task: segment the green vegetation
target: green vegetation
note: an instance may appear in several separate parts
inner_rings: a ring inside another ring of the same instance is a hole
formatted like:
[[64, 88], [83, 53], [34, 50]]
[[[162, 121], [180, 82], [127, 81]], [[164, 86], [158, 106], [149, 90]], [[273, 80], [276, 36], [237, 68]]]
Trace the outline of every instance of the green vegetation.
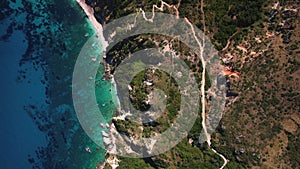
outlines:
[[287, 145], [287, 150], [289, 150], [286, 154], [289, 159], [289, 160], [292, 164], [290, 165], [294, 168], [296, 168], [300, 166], [300, 156], [299, 152], [300, 146], [299, 130], [299, 128], [297, 132], [299, 134], [295, 135], [294, 135], [290, 133], [287, 133], [287, 134], [289, 138], [288, 147]]
[[[154, 98], [150, 99], [150, 104], [146, 103], [148, 99], [150, 93], [155, 89], [159, 89], [167, 95], [166, 102], [166, 109], [157, 111], [163, 111], [162, 116], [150, 123], [146, 123], [142, 125], [143, 129], [142, 134], [145, 137], [150, 137], [155, 132], [161, 133], [162, 132], [169, 128], [170, 124], [173, 123], [180, 109], [180, 101], [181, 103], [180, 93], [177, 85], [174, 79], [168, 74], [164, 72], [159, 70], [155, 70], [155, 73], [152, 73], [153, 69], [150, 68], [140, 72], [133, 78], [131, 83], [132, 89], [130, 92], [130, 100], [133, 106], [142, 113], [146, 113], [153, 103], [153, 105], [159, 104], [163, 104], [159, 98]], [[129, 120], [122, 121], [118, 120], [117, 122], [116, 120], [112, 122], [114, 122], [118, 130], [123, 133], [129, 135], [138, 135], [141, 133], [134, 133], [134, 131], [141, 132], [138, 130], [134, 130], [138, 128], [139, 124], [132, 122]], [[146, 81], [150, 79], [153, 81], [153, 85], [146, 85]]]
[[219, 168], [222, 164], [222, 159], [204, 145], [200, 147], [196, 147], [189, 144], [187, 139], [183, 139], [177, 146], [166, 152], [157, 156], [141, 159], [136, 159], [120, 157], [121, 162], [119, 164], [121, 168], [130, 168], [134, 169], [145, 168], [183, 168], [199, 169], [208, 168], [206, 169], [215, 168]]
[[145, 77], [146, 70], [144, 70], [134, 77], [130, 85], [133, 86], [133, 90], [131, 91], [130, 92], [130, 98], [133, 105], [135, 109], [143, 111], [145, 111], [149, 109], [150, 105], [146, 104], [146, 102], [144, 102], [148, 100], [149, 89], [147, 92], [147, 87], [145, 83], [143, 82], [146, 80]]
[[221, 49], [225, 47], [229, 38], [238, 38], [242, 35], [238, 34], [232, 37], [234, 33], [238, 31], [242, 31], [256, 22], [262, 19], [262, 9], [263, 5], [268, 2], [261, 0], [254, 1], [250, 0], [242, 0], [244, 1], [236, 0], [215, 0], [213, 1], [208, 1], [205, 10], [207, 10], [206, 15], [207, 21], [206, 23], [210, 31], [210, 32], [214, 32], [213, 40], [216, 40], [216, 44], [217, 49]]
[[[218, 50], [223, 49], [230, 40], [230, 47], [220, 54], [236, 52], [231, 62], [232, 67], [240, 73], [240, 79], [229, 79], [231, 83], [231, 90], [241, 94], [235, 102], [228, 100], [228, 106], [220, 124], [212, 137], [212, 146], [230, 161], [226, 167], [227, 169], [256, 167], [261, 168], [278, 168], [283, 165], [289, 168], [297, 168], [299, 164], [299, 153], [295, 152], [299, 149], [299, 122], [291, 116], [298, 116], [299, 90], [299, 55], [299, 22], [295, 22], [299, 16], [290, 12], [278, 11], [274, 18], [267, 18], [275, 11], [270, 8], [275, 4], [269, 0], [265, 1], [261, 0], [256, 1], [246, 0], [215, 0], [204, 2], [206, 32]], [[206, 144], [199, 144], [198, 139], [201, 129], [201, 117], [198, 117], [193, 127], [186, 138], [171, 150], [155, 157], [144, 159], [135, 159], [121, 158], [120, 167], [135, 168], [219, 168], [222, 164], [222, 160], [208, 149]], [[155, 127], [145, 124], [142, 136], [150, 137], [153, 131], [158, 132], [164, 131], [176, 116], [180, 101], [176, 83], [170, 83], [171, 87], [165, 85], [172, 81], [168, 75], [162, 72], [157, 71], [152, 77], [156, 77], [153, 87], [163, 90], [167, 95], [167, 109], [162, 118], [155, 120], [159, 124]], [[108, 53], [109, 57], [115, 59], [115, 67], [129, 54], [148, 47], [157, 47], [153, 42], [161, 42], [165, 39], [169, 40], [171, 38], [148, 35], [139, 35], [128, 39], [118, 44]], [[127, 0], [109, 5], [111, 3], [98, 0], [97, 4], [98, 10], [97, 14], [103, 18], [111, 17], [105, 20], [107, 22], [133, 12], [140, 7], [149, 12], [153, 3], [160, 5], [159, 1], [151, 1], [146, 0], [141, 2]], [[149, 107], [143, 103], [152, 89], [141, 83], [147, 79], [145, 71], [135, 77], [131, 85], [136, 87], [132, 94], [134, 107], [141, 110], [145, 110]], [[179, 12], [181, 17], [187, 17], [194, 24], [203, 29], [200, 0], [186, 0], [181, 2]], [[184, 60], [194, 73], [199, 84], [201, 80], [201, 64], [195, 60]], [[132, 128], [136, 125], [129, 122], [117, 122], [121, 131], [128, 134], [134, 134]], [[173, 44], [184, 57], [191, 55], [184, 45], [177, 42]], [[282, 123], [287, 120], [292, 120], [296, 127], [296, 132], [288, 132], [287, 127]], [[280, 1], [282, 9], [291, 7], [296, 2], [288, 1]], [[246, 46], [247, 53], [236, 49], [237, 45]], [[266, 36], [267, 31], [276, 34], [270, 38]], [[291, 24], [284, 27], [280, 25], [283, 21]], [[257, 52], [257, 56], [249, 55], [250, 52]], [[168, 13], [174, 13], [174, 11], [164, 10]], [[261, 42], [257, 42], [256, 38], [260, 38]], [[192, 144], [187, 143], [192, 138]], [[165, 1], [172, 4], [177, 2]]]

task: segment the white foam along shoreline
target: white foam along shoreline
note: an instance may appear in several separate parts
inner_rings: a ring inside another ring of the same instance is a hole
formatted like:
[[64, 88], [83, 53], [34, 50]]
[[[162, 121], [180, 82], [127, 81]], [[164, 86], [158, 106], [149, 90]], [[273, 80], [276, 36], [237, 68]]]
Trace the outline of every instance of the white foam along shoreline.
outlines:
[[[84, 11], [88, 17], [88, 18], [97, 34], [97, 36], [100, 40], [101, 46], [103, 50], [103, 54], [105, 55], [106, 50], [108, 46], [108, 41], [106, 41], [104, 36], [103, 33], [103, 28], [101, 24], [97, 21], [94, 15], [94, 11], [92, 7], [88, 6], [85, 2], [85, 0], [77, 0], [78, 3]], [[116, 84], [113, 77], [112, 77], [111, 81], [113, 86], [113, 90], [115, 93], [113, 94], [117, 94]], [[118, 98], [115, 98], [114, 101], [116, 104], [119, 111], [120, 108], [120, 103]], [[103, 56], [104, 59], [107, 56]]]
[[[76, 0], [81, 7], [84, 11], [88, 17], [88, 18], [95, 30], [97, 34], [97, 37], [100, 39], [103, 51], [104, 55], [106, 50], [108, 43], [105, 39], [103, 33], [103, 28], [101, 24], [97, 21], [94, 15], [94, 11], [92, 7], [88, 6], [85, 2], [85, 0]], [[118, 162], [119, 160], [115, 157], [113, 160], [107, 159], [103, 162], [105, 163], [101, 163], [95, 168], [99, 169], [103, 169], [107, 163], [114, 169], [118, 167]], [[112, 88], [112, 92], [117, 95], [116, 83], [115, 82], [113, 77], [112, 76], [111, 82], [113, 86]], [[113, 97], [116, 104], [118, 110], [120, 110], [120, 103], [118, 97], [118, 96], [114, 97]], [[110, 139], [107, 139], [108, 134], [105, 133], [104, 136], [102, 132], [103, 139], [104, 138], [108, 141], [112, 141], [113, 146], [115, 143], [114, 138]], [[110, 126], [114, 128], [114, 125]]]
[[[88, 18], [95, 30], [97, 34], [97, 37], [100, 39], [104, 55], [109, 43], [105, 40], [103, 33], [103, 28], [101, 24], [97, 21], [94, 15], [94, 11], [92, 7], [88, 6], [85, 2], [85, 0], [77, 0], [78, 3], [84, 11], [88, 17]], [[113, 94], [116, 94], [117, 96], [117, 90], [115, 81], [113, 77], [112, 76], [111, 82], [113, 86], [112, 90]], [[120, 102], [118, 98], [119, 97], [114, 97], [113, 100], [117, 107], [117, 110], [120, 111]], [[104, 59], [107, 56], [103, 56]]]
[[105, 39], [103, 33], [103, 28], [101, 24], [97, 21], [94, 15], [94, 11], [92, 7], [88, 6], [85, 2], [85, 0], [77, 0], [78, 3], [84, 11], [88, 17], [89, 20], [94, 28], [96, 32], [98, 37], [100, 38], [103, 50], [104, 51], [105, 51], [108, 45], [108, 43]]

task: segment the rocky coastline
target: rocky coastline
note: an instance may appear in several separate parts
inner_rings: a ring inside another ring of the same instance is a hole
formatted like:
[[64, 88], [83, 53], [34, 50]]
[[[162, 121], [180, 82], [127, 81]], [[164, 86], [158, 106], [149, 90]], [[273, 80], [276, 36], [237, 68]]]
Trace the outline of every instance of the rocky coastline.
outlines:
[[[93, 8], [86, 3], [85, 0], [77, 0], [78, 3], [84, 11], [88, 17], [88, 18], [95, 30], [97, 34], [97, 35], [100, 39], [103, 50], [104, 58], [102, 62], [101, 63], [104, 67], [105, 68], [104, 73], [102, 80], [108, 80], [112, 82], [114, 84], [113, 74], [112, 76], [110, 66], [105, 60], [105, 51], [108, 45], [108, 43], [105, 39], [103, 35], [103, 30], [102, 26], [97, 20], [94, 14], [94, 12]], [[113, 124], [106, 124], [106, 127], [110, 129], [108, 134], [107, 133], [103, 131], [102, 134], [104, 144], [110, 148], [110, 150], [114, 151], [115, 149], [115, 141], [116, 143], [114, 136], [110, 133], [114, 133], [116, 130]], [[118, 163], [119, 161], [116, 156], [112, 155], [109, 155], [108, 159], [107, 157], [104, 163], [99, 163], [99, 165], [95, 168], [100, 169], [104, 168], [106, 164], [108, 164], [114, 169], [118, 167]], [[99, 124], [103, 125], [104, 128], [104, 124]]]

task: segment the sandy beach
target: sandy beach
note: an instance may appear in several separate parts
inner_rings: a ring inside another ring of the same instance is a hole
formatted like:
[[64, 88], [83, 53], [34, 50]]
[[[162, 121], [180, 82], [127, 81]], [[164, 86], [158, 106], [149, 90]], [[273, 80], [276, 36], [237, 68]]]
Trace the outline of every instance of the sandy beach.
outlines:
[[[108, 43], [105, 39], [103, 35], [103, 28], [101, 24], [97, 21], [94, 15], [94, 11], [92, 7], [88, 6], [85, 2], [85, 0], [77, 0], [78, 3], [84, 11], [88, 17], [88, 18], [95, 30], [97, 34], [97, 37], [100, 39], [101, 43], [104, 53], [105, 53]], [[104, 168], [106, 164], [108, 164], [114, 169], [118, 167], [119, 166], [118, 163], [119, 161], [116, 156], [112, 155], [110, 155], [103, 163], [99, 163], [99, 165], [95, 168], [100, 169]], [[112, 134], [107, 134], [109, 133], [102, 132], [102, 134], [104, 141], [105, 142], [112, 145], [115, 145], [115, 139]], [[114, 92], [117, 93], [116, 89], [116, 85], [112, 75], [112, 78], [110, 79], [114, 89], [112, 89], [116, 91]], [[116, 130], [113, 124], [109, 126], [110, 128], [110, 133], [111, 133], [115, 130], [116, 132]], [[120, 104], [118, 98], [116, 98], [115, 103], [117, 103], [118, 109], [119, 107], [118, 105]], [[116, 147], [117, 146], [113, 146], [114, 150]], [[104, 56], [103, 56], [104, 58], [106, 57]]]
[[77, 0], [78, 3], [84, 11], [88, 17], [96, 32], [97, 32], [97, 36], [100, 38], [102, 45], [104, 51], [105, 51], [108, 45], [108, 43], [105, 39], [103, 35], [103, 28], [101, 24], [97, 21], [94, 15], [94, 11], [92, 7], [88, 6], [85, 2], [85, 0]]

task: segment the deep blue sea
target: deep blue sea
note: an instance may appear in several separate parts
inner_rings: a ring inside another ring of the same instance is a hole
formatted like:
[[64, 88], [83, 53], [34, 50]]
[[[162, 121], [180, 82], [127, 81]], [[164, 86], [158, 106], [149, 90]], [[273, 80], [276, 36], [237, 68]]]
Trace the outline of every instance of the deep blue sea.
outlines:
[[[100, 162], [104, 160], [105, 151], [92, 142], [84, 132], [81, 127], [74, 111], [72, 100], [72, 74], [76, 59], [83, 44], [95, 33], [80, 7], [75, 0], [1, 0], [0, 5], [0, 72], [1, 76], [0, 91], [0, 132], [1, 136], [0, 143], [1, 152], [0, 157], [1, 169], [54, 168], [58, 169], [77, 168], [94, 168]], [[100, 87], [96, 91], [99, 104], [108, 102], [113, 98], [107, 92], [112, 85], [108, 82], [101, 81]], [[107, 112], [115, 110], [113, 106], [101, 108]], [[87, 147], [91, 148], [92, 153], [85, 152]]]

